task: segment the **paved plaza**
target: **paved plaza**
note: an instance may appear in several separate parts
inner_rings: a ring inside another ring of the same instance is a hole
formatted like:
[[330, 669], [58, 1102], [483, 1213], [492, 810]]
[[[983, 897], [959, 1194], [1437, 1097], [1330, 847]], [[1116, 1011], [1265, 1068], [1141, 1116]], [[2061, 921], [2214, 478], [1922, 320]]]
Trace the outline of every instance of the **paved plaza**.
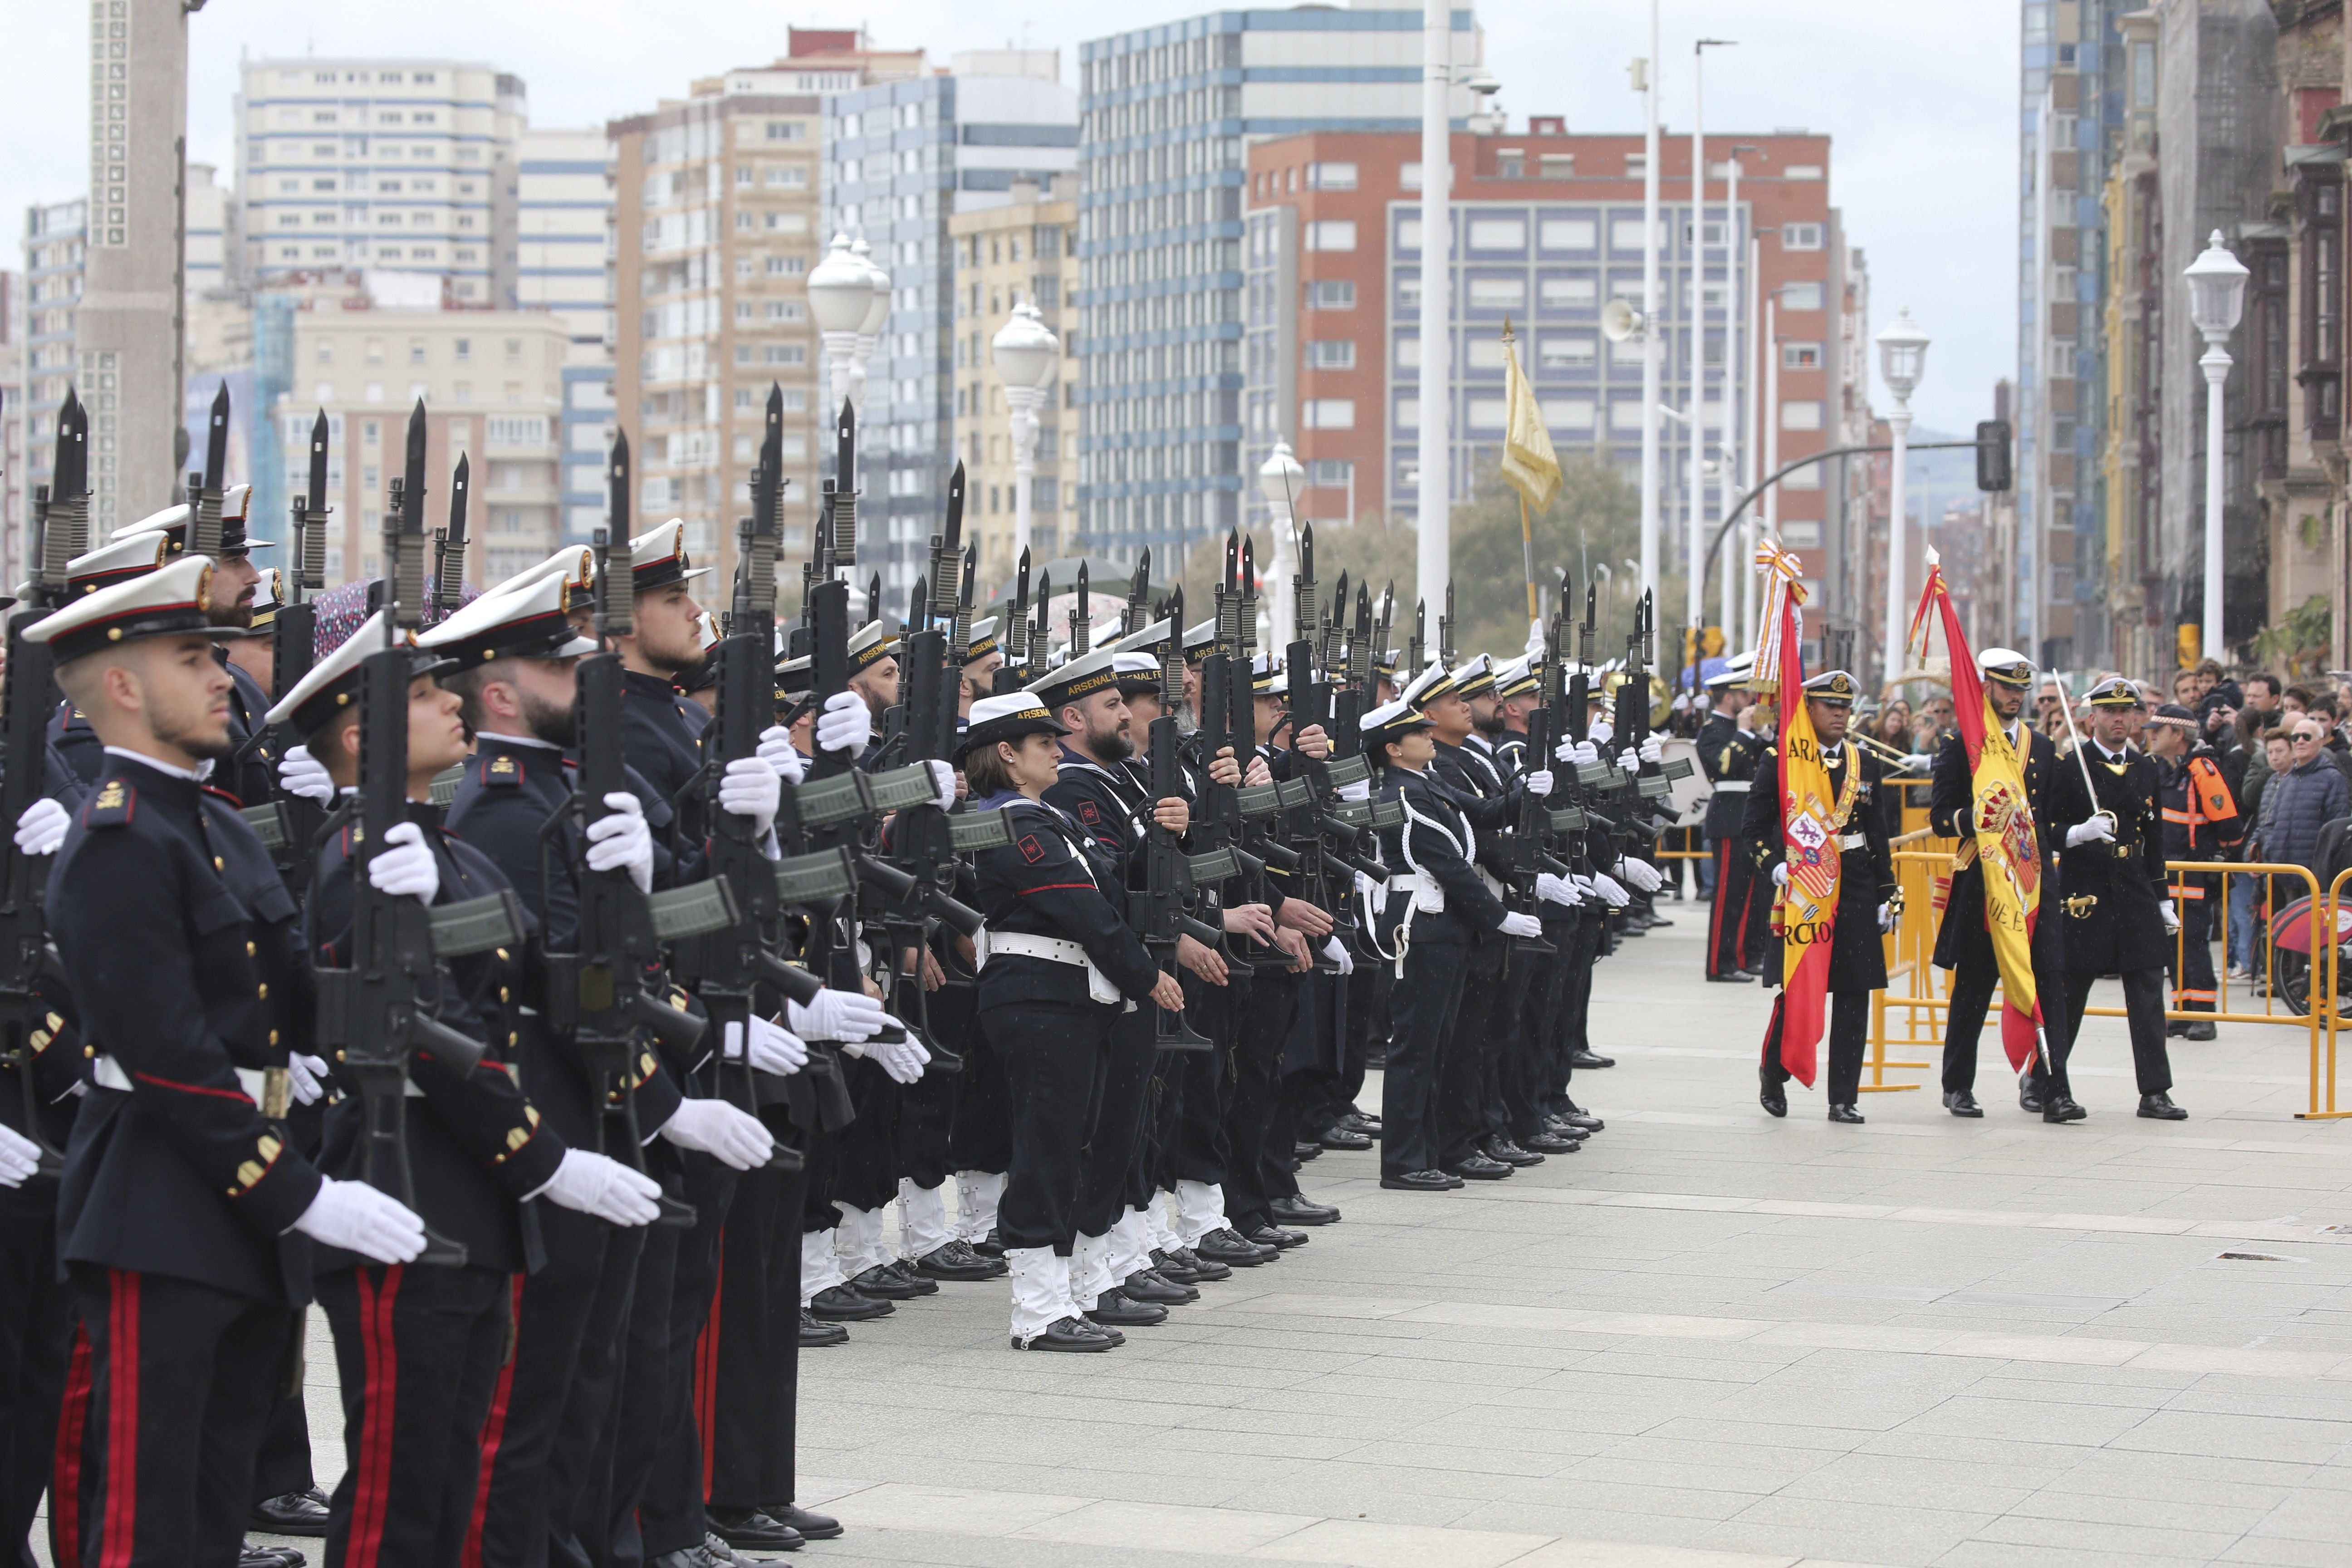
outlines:
[[[798, 1554], [805, 1563], [1181, 1568], [1245, 1560], [1391, 1568], [1724, 1568], [1798, 1563], [1965, 1565], [2352, 1563], [2352, 1126], [2301, 1122], [2305, 1036], [2226, 1025], [2217, 1044], [2172, 1043], [2185, 1124], [2138, 1121], [2122, 1020], [2089, 1021], [2074, 1073], [2088, 1121], [2053, 1128], [2017, 1111], [2004, 1075], [1979, 1082], [1985, 1121], [1953, 1121], [1927, 1090], [1864, 1096], [1867, 1127], [1830, 1126], [1820, 1097], [1793, 1086], [1788, 1121], [1757, 1109], [1754, 1058], [1769, 1004], [1758, 988], [1700, 983], [1701, 905], [1680, 904], [1676, 927], [1630, 943], [1598, 973], [1593, 1037], [1621, 1065], [1578, 1079], [1577, 1096], [1610, 1123], [1584, 1150], [1495, 1184], [1437, 1196], [1380, 1191], [1372, 1154], [1327, 1153], [1306, 1169], [1305, 1186], [1347, 1215], [1279, 1262], [1204, 1288], [1203, 1300], [1106, 1356], [1017, 1355], [1006, 1348], [1003, 1286], [953, 1286], [803, 1360], [802, 1499], [852, 1528]], [[324, 1479], [337, 1472], [331, 1385], [314, 1389]], [[310, 1375], [333, 1376], [321, 1339]]]

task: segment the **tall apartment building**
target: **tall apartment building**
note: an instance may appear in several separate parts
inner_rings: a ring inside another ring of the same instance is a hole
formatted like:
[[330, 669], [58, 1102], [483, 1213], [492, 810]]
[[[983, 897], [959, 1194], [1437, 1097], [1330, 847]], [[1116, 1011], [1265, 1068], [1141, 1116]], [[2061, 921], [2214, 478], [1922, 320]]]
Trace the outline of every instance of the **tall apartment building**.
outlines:
[[14, 269], [0, 268], [0, 580], [21, 581], [28, 498], [20, 479], [26, 468], [27, 423], [23, 384], [26, 351], [26, 313], [23, 274]]
[[294, 271], [349, 267], [422, 272], [441, 279], [452, 303], [509, 309], [515, 301], [515, 160], [527, 110], [523, 79], [488, 65], [442, 58], [308, 58], [247, 60], [236, 100], [237, 189], [247, 274], [257, 281]]
[[826, 103], [824, 229], [865, 237], [873, 261], [891, 274], [892, 305], [866, 372], [864, 418], [877, 435], [861, 442], [860, 567], [881, 570], [887, 587], [904, 593], [922, 573], [929, 537], [939, 527], [955, 447], [954, 386], [968, 329], [958, 326], [950, 224], [957, 216], [1006, 205], [1017, 178], [1042, 184], [1076, 170], [1078, 154], [1077, 97], [1060, 81], [1059, 51], [1006, 49], [956, 54], [947, 73], [916, 77], [836, 95]]
[[289, 494], [307, 488], [307, 444], [316, 413], [324, 409], [331, 423], [330, 492], [339, 526], [329, 535], [327, 574], [330, 583], [378, 574], [386, 481], [403, 467], [406, 423], [415, 399], [425, 398], [428, 416], [428, 515], [437, 526], [446, 514], [450, 473], [460, 452], [470, 459], [468, 580], [492, 583], [542, 560], [557, 547], [559, 426], [569, 338], [560, 319], [546, 311], [464, 311], [379, 310], [356, 289], [341, 299], [317, 298], [290, 313], [293, 384], [271, 407]]
[[[1310, 132], [1417, 131], [1421, 119], [1422, 11], [1305, 6], [1286, 10], [1223, 11], [1088, 41], [1080, 55], [1084, 190], [1079, 226], [1083, 304], [1079, 524], [1089, 549], [1126, 560], [1146, 543], [1165, 553], [1184, 541], [1238, 525], [1249, 480], [1243, 457], [1244, 211], [1248, 145], [1266, 138]], [[1451, 57], [1458, 83], [1481, 58], [1482, 38], [1468, 6], [1454, 11]], [[1462, 126], [1474, 108], [1469, 88], [1450, 89], [1449, 116]]]
[[[1416, 506], [1420, 443], [1421, 163], [1417, 133], [1321, 132], [1261, 142], [1249, 151], [1243, 465], [1253, 475], [1277, 438], [1289, 440], [1307, 474], [1300, 511], [1318, 521], [1410, 518]], [[1610, 300], [1640, 303], [1643, 281], [1643, 139], [1637, 135], [1570, 135], [1548, 116], [1525, 133], [1455, 132], [1450, 155], [1454, 172], [1448, 467], [1459, 500], [1498, 462], [1506, 426], [1504, 324], [1508, 321], [1558, 451], [1591, 453], [1638, 474], [1643, 426], [1641, 344], [1608, 342], [1599, 325]], [[1753, 473], [1827, 447], [1864, 406], [1866, 361], [1853, 350], [1868, 293], [1831, 200], [1827, 136], [1727, 134], [1709, 140], [1710, 177], [1703, 227], [1693, 229], [1688, 138], [1662, 143], [1663, 402], [1687, 412], [1703, 367], [1707, 453], [1723, 446], [1728, 422]], [[1810, 468], [1779, 486], [1777, 530], [1815, 572], [1816, 605], [1854, 616], [1868, 590], [1853, 571], [1865, 552], [1841, 503], [1841, 475]], [[1663, 511], [1668, 563], [1684, 555], [1690, 427], [1671, 418], [1663, 422]], [[1739, 207], [1725, 229], [1727, 155], [1742, 143]], [[1700, 504], [1709, 537], [1728, 474], [1706, 483]], [[1778, 405], [1758, 418], [1768, 380], [1762, 352], [1776, 356]], [[1770, 305], [1774, 341], [1764, 343], [1759, 301]], [[1739, 255], [1739, 292], [1733, 296], [1727, 261]]]
[[49, 483], [53, 471], [57, 411], [77, 379], [76, 314], [84, 290], [88, 202], [77, 199], [26, 210], [23, 284], [25, 319], [21, 398], [25, 412], [25, 462], [9, 475], [10, 488], [27, 500], [34, 487]]
[[784, 551], [806, 551], [818, 492], [820, 433], [830, 434], [815, 332], [807, 310], [804, 277], [822, 254], [820, 158], [825, 97], [918, 72], [921, 52], [874, 50], [859, 32], [792, 29], [786, 58], [693, 82], [688, 97], [611, 123], [614, 180], [614, 416], [632, 438], [640, 519], [684, 518], [689, 552], [731, 571], [736, 520], [749, 512], [749, 489], [771, 383], [783, 390]]
[[[979, 543], [979, 599], [985, 604], [991, 590], [1010, 581], [1024, 545], [1037, 563], [1076, 552], [1073, 486], [1078, 429], [1076, 301], [1078, 286], [1076, 177], [1064, 174], [1045, 185], [1016, 181], [1005, 203], [959, 214], [949, 224], [954, 266], [954, 451], [966, 468], [965, 535]], [[1016, 523], [1018, 489], [1009, 406], [990, 354], [993, 338], [1008, 324], [1013, 308], [1024, 300], [1034, 302], [1045, 325], [1061, 340], [1062, 362], [1056, 384], [1039, 410], [1029, 538], [1019, 538]]]
[[563, 539], [567, 542], [585, 542], [604, 519], [606, 499], [603, 456], [613, 428], [613, 317], [614, 185], [609, 141], [604, 129], [531, 129], [522, 132], [516, 160], [516, 304], [519, 309], [550, 310], [562, 321], [568, 340], [559, 440], [567, 459], [559, 472]]

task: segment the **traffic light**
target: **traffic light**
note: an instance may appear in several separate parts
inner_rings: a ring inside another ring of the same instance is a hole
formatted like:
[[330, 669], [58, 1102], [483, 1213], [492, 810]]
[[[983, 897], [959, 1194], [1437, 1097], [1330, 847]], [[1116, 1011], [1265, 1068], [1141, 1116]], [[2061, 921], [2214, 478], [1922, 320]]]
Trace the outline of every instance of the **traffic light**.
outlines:
[[2011, 426], [2004, 419], [1979, 422], [1976, 427], [1976, 486], [1982, 492], [2003, 492], [2012, 489], [2011, 453]]

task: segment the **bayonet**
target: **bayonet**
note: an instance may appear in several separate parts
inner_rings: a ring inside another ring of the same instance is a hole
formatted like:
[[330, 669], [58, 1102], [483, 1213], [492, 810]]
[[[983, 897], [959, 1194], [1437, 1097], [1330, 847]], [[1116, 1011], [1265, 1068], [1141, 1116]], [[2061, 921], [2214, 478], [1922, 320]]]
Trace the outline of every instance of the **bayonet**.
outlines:
[[467, 537], [467, 515], [470, 472], [469, 456], [461, 452], [454, 472], [447, 529], [436, 538], [436, 565], [432, 619], [436, 621], [454, 612], [461, 604]]
[[1399, 672], [1401, 684], [1408, 684], [1418, 676], [1423, 667], [1425, 637], [1426, 606], [1425, 600], [1416, 600], [1412, 635], [1408, 645], [1406, 667]]
[[1449, 671], [1456, 667], [1458, 659], [1454, 640], [1455, 629], [1454, 585], [1449, 578], [1445, 587], [1444, 608], [1439, 622], [1439, 658]]
[[992, 680], [992, 694], [1004, 694], [1018, 689], [1027, 678], [1030, 645], [1029, 632], [1031, 554], [1028, 546], [1023, 546], [1017, 562], [1014, 596], [1002, 629], [1004, 658]]
[[199, 482], [191, 486], [190, 514], [185, 547], [187, 552], [218, 559], [223, 531], [221, 519], [225, 489], [230, 400], [224, 378], [209, 408], [205, 451], [205, 466]]
[[1148, 546], [1140, 551], [1137, 568], [1131, 583], [1121, 623], [1120, 637], [1129, 637], [1143, 629], [1150, 621], [1148, 601], [1151, 552]]
[[1075, 603], [1069, 616], [1069, 658], [1074, 660], [1090, 652], [1091, 643], [1089, 573], [1087, 564], [1083, 559], [1078, 565]]

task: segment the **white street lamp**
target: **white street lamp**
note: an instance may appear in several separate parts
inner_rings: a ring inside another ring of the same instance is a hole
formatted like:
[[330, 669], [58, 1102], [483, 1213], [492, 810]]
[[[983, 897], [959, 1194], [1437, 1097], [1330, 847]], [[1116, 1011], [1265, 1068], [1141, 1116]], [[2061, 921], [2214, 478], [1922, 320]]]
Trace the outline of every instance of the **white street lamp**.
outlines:
[[1912, 422], [1908, 401], [1923, 373], [1928, 336], [1911, 321], [1906, 308], [1874, 340], [1880, 351], [1880, 374], [1895, 402], [1888, 419], [1893, 434], [1891, 494], [1884, 653], [1885, 679], [1891, 683], [1902, 668], [1905, 630], [1906, 539], [1907, 439]]
[[1014, 553], [1032, 543], [1032, 495], [1040, 424], [1038, 414], [1057, 374], [1060, 346], [1056, 335], [1045, 326], [1034, 306], [1024, 300], [1016, 304], [1008, 323], [991, 339], [992, 362], [1004, 383], [1016, 472]]
[[890, 310], [890, 274], [873, 260], [867, 242], [862, 237], [850, 245], [852, 258], [861, 266], [866, 276], [866, 308], [857, 328], [852, 363], [851, 396], [862, 426], [865, 420], [866, 372]]
[[1265, 641], [1269, 647], [1287, 642], [1294, 620], [1293, 597], [1298, 565], [1295, 498], [1306, 474], [1286, 440], [1277, 439], [1267, 460], [1258, 469], [1258, 485], [1270, 508], [1274, 558], [1268, 574], [1269, 634]]
[[826, 257], [808, 274], [805, 285], [810, 310], [817, 327], [827, 363], [833, 415], [849, 399], [857, 335], [871, 308], [873, 291], [866, 266], [852, 253], [847, 235], [837, 233], [832, 239]]
[[2190, 290], [2190, 315], [2209, 347], [2199, 363], [2207, 384], [2206, 468], [2202, 654], [2210, 658], [2223, 657], [2223, 386], [2233, 360], [2221, 345], [2239, 323], [2249, 271], [2225, 247], [2221, 231], [2212, 230], [2208, 247], [2183, 272]]

